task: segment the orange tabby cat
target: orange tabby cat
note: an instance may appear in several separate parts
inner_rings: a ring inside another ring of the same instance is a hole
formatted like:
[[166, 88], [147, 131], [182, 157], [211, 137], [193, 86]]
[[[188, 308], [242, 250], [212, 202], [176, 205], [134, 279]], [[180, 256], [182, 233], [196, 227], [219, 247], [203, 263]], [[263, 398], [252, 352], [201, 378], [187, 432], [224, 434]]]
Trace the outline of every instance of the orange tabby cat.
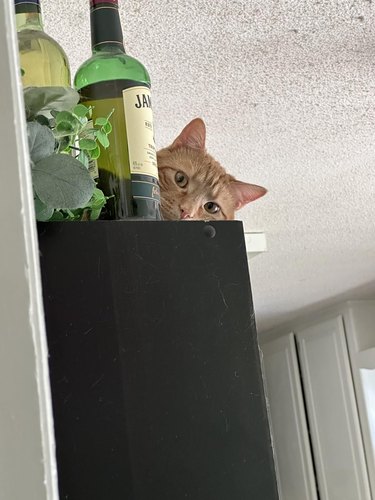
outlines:
[[227, 220], [234, 219], [235, 212], [248, 203], [266, 194], [266, 189], [257, 185], [245, 183], [237, 180], [226, 172], [222, 166], [211, 156], [206, 152], [205, 145], [206, 131], [204, 121], [197, 117], [189, 123], [175, 140], [172, 145], [159, 151], [157, 155], [161, 196], [161, 207], [163, 218], [169, 220], [188, 219], [193, 220]]

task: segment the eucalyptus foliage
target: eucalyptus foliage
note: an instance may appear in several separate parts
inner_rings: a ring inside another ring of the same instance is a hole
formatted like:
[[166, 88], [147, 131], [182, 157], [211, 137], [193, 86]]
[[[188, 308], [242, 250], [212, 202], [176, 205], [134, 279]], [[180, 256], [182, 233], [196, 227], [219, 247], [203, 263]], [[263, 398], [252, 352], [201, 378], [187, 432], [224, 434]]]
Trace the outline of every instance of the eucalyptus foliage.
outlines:
[[101, 190], [97, 188], [89, 172], [90, 162], [96, 160], [100, 154], [99, 143], [104, 149], [109, 146], [108, 136], [112, 130], [110, 116], [97, 118], [93, 124], [91, 117], [91, 108], [78, 103], [79, 95], [74, 89], [60, 87], [29, 87], [24, 90], [24, 94], [31, 168], [34, 194], [36, 218], [40, 221], [55, 220], [94, 220], [98, 218], [101, 210], [106, 202], [106, 198]]

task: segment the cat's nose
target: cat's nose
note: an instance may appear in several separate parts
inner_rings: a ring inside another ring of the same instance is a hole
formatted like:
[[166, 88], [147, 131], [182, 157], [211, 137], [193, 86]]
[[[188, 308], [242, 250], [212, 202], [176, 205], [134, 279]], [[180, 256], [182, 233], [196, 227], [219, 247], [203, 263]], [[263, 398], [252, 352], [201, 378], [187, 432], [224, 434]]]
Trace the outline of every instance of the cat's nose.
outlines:
[[182, 208], [181, 211], [180, 218], [183, 219], [190, 219], [191, 217], [189, 213], [187, 212]]

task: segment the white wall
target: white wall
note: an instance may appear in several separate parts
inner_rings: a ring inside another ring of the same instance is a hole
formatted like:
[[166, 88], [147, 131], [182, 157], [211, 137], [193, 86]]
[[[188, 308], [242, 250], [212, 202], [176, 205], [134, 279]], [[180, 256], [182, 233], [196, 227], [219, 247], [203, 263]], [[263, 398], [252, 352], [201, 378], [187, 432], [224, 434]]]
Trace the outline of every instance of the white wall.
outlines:
[[14, 5], [12, 0], [0, 0], [0, 75], [1, 81], [0, 104], [0, 147], [1, 157], [0, 180], [0, 226], [1, 230], [0, 251], [0, 500], [58, 500], [52, 424], [51, 403], [49, 389], [47, 355], [38, 263], [38, 251], [32, 205], [33, 201], [26, 146], [26, 135], [23, 123], [23, 105], [16, 65], [17, 49], [14, 25]]

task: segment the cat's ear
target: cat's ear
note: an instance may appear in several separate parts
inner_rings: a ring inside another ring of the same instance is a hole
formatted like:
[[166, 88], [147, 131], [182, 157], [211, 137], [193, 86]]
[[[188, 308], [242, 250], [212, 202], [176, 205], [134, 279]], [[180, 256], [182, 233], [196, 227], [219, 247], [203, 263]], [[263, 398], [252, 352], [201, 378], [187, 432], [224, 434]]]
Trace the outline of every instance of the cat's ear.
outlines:
[[261, 197], [266, 194], [267, 190], [263, 187], [257, 185], [246, 183], [239, 181], [234, 180], [230, 184], [230, 189], [236, 205], [234, 210], [238, 210], [245, 205]]
[[194, 119], [187, 125], [185, 127], [180, 134], [174, 141], [171, 147], [173, 149], [180, 147], [187, 147], [201, 150], [205, 150], [206, 129], [204, 121], [199, 118]]

